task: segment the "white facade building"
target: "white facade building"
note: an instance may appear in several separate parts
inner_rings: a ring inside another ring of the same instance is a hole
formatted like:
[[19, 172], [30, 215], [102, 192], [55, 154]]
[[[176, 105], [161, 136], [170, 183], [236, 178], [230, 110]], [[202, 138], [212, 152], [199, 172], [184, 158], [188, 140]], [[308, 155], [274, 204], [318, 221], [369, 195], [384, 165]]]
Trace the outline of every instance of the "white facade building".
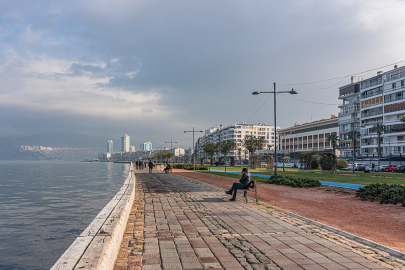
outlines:
[[107, 153], [113, 153], [113, 141], [112, 140], [108, 140], [107, 143]]
[[174, 155], [177, 156], [184, 156], [185, 154], [185, 149], [181, 148], [174, 148], [173, 151]]
[[122, 137], [121, 138], [121, 152], [130, 152], [130, 136], [126, 134]]
[[[342, 156], [351, 157], [353, 145], [349, 134], [353, 133], [353, 129], [359, 132], [356, 149], [356, 156], [369, 157], [378, 157], [378, 138], [377, 133], [373, 130], [373, 126], [377, 123], [383, 124], [385, 128], [380, 140], [382, 156], [394, 155], [395, 156], [404, 155], [405, 151], [405, 142], [404, 138], [405, 134], [404, 124], [401, 120], [405, 113], [405, 66], [401, 67], [394, 66], [395, 68], [386, 72], [379, 71], [376, 76], [358, 81], [340, 88], [339, 99], [343, 99], [344, 103], [341, 106], [341, 111], [339, 115], [340, 137]], [[352, 111], [347, 111], [352, 103]], [[352, 87], [351, 91], [343, 91]]]
[[151, 151], [152, 151], [153, 147], [152, 149], [152, 143], [150, 142], [146, 142], [141, 144], [140, 145], [140, 150]]
[[[204, 158], [208, 158], [202, 148], [203, 145], [208, 142], [211, 143], [216, 144], [222, 141], [230, 140], [235, 142], [235, 149], [231, 150], [227, 157], [231, 163], [241, 158], [244, 159], [249, 157], [248, 153], [246, 153], [246, 150], [243, 145], [243, 141], [247, 135], [251, 135], [257, 137], [263, 137], [265, 140], [265, 149], [269, 150], [274, 149], [277, 140], [276, 133], [274, 127], [266, 124], [257, 124], [238, 123], [221, 128], [211, 128], [206, 130], [204, 135], [197, 140], [195, 147], [196, 155], [197, 159]], [[215, 159], [219, 158], [218, 154], [213, 158]], [[281, 128], [277, 127], [277, 131]]]
[[[280, 149], [285, 153], [295, 153], [311, 151], [324, 152], [332, 152], [333, 147], [331, 142], [327, 140], [328, 136], [332, 134], [338, 135], [339, 128], [338, 123], [339, 118], [333, 115], [328, 119], [323, 119], [306, 123], [299, 125], [297, 124], [293, 126], [279, 131], [279, 135], [281, 140]], [[335, 147], [336, 154], [339, 155], [337, 148], [337, 141]]]

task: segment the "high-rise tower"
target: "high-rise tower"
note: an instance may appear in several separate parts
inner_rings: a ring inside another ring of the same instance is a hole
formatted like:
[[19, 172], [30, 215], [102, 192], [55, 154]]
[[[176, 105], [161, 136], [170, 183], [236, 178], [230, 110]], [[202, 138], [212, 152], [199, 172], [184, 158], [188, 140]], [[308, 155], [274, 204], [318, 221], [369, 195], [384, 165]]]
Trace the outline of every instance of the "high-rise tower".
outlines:
[[122, 137], [121, 138], [121, 151], [124, 152], [129, 152], [130, 150], [130, 136], [126, 134]]
[[107, 143], [107, 152], [109, 153], [113, 153], [113, 141], [112, 140], [108, 140]]
[[152, 150], [152, 143], [150, 142], [144, 142], [146, 143], [142, 143], [140, 146], [140, 148], [141, 150], [150, 151]]

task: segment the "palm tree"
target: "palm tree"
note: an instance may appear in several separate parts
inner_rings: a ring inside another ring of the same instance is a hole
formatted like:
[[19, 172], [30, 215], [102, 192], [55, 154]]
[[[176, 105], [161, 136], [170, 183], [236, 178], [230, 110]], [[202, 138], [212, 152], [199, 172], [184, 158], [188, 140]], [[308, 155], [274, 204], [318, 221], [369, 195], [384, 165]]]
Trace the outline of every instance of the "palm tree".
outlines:
[[378, 154], [379, 160], [380, 162], [381, 154], [381, 136], [385, 129], [385, 125], [380, 122], [376, 122], [378, 123], [374, 124], [372, 128], [371, 127], [371, 131], [376, 132], [378, 137], [378, 142], [377, 140], [378, 146]]
[[235, 142], [228, 140], [227, 141], [221, 142], [218, 146], [219, 151], [223, 154], [225, 163], [225, 173], [226, 171], [226, 162], [227, 156], [231, 149], [233, 149], [235, 146]]
[[326, 138], [328, 142], [330, 142], [332, 144], [333, 152], [331, 152], [335, 155], [336, 155], [335, 151], [337, 142], [338, 140], [339, 139], [337, 134], [335, 133], [330, 133]]

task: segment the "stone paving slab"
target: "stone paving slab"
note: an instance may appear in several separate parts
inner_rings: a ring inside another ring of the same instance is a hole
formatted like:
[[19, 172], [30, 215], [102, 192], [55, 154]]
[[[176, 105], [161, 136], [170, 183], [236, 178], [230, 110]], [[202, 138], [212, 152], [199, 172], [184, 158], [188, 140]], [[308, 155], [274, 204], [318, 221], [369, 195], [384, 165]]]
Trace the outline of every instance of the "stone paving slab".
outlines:
[[241, 200], [230, 202], [229, 197], [221, 189], [199, 181], [175, 174], [149, 173], [142, 171], [136, 174], [137, 178], [136, 197], [116, 264], [115, 269], [230, 269], [234, 270], [243, 269], [405, 269], [404, 262], [383, 252], [370, 248], [349, 240], [345, 240], [343, 236], [337, 235], [273, 209], [269, 206], [246, 204]]

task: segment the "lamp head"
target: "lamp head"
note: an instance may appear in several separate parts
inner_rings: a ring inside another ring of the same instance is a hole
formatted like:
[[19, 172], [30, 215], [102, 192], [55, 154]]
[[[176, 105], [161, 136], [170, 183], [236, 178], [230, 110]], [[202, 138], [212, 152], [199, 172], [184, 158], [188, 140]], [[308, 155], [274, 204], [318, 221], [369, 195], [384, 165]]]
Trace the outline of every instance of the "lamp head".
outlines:
[[184, 133], [187, 133], [187, 131], [184, 131]]
[[298, 92], [293, 89], [288, 93], [293, 94], [298, 94]]
[[252, 92], [252, 95], [259, 95], [261, 93], [258, 91], [254, 91], [256, 92]]

